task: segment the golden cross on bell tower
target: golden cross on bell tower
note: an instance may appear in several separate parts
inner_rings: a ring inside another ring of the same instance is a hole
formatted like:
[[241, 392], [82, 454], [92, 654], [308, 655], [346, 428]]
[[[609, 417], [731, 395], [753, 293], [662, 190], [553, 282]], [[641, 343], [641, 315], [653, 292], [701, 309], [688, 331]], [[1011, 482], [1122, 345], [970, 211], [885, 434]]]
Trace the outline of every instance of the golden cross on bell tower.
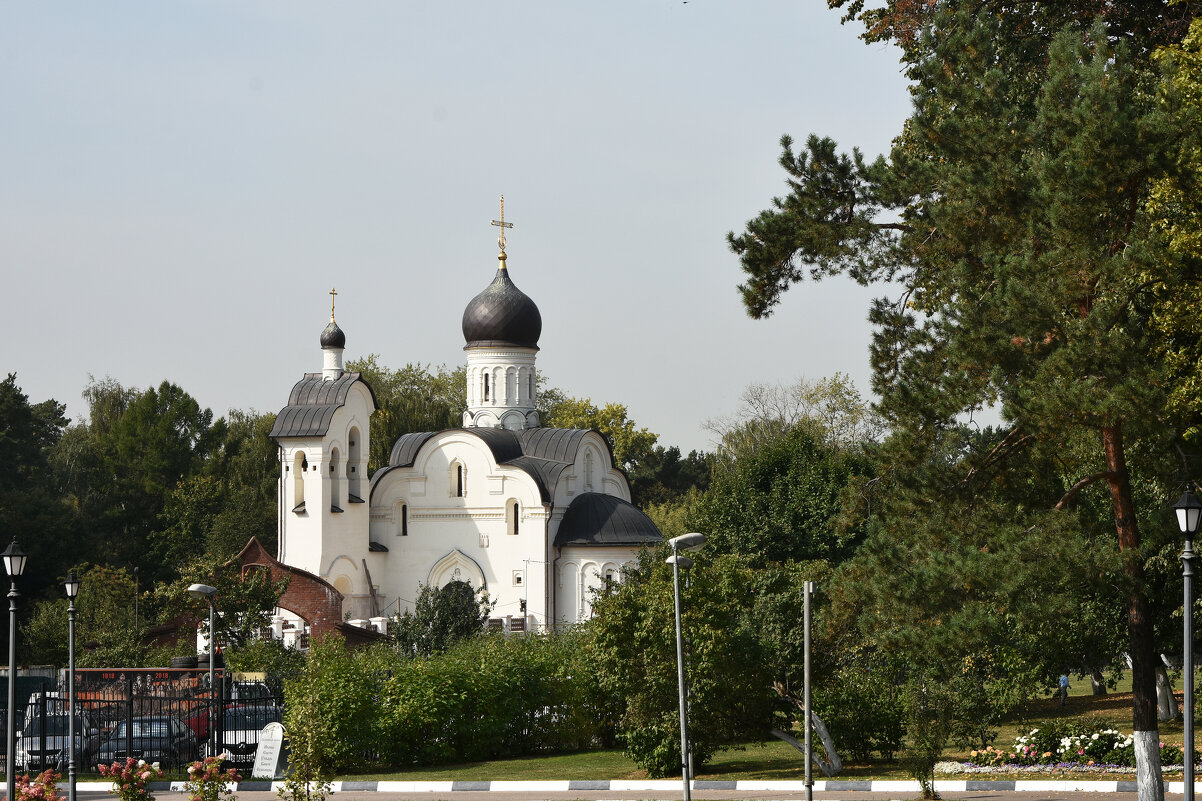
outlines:
[[337, 295], [336, 289], [332, 288], [329, 293], [331, 296], [331, 321], [335, 321], [334, 320], [335, 296]]
[[500, 252], [498, 257], [501, 261], [503, 266], [506, 259], [505, 246], [506, 246], [505, 229], [512, 229], [514, 224], [505, 222], [504, 215], [504, 198], [502, 194], [500, 198], [500, 220], [493, 220], [491, 224], [500, 228], [500, 235], [497, 241], [500, 249]]

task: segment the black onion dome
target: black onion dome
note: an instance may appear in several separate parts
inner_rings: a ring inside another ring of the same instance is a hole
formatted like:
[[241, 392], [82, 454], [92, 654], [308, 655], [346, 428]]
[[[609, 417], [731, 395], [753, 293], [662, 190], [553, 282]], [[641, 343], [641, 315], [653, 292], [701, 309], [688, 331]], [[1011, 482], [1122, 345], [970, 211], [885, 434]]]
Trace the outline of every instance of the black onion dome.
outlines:
[[330, 322], [322, 332], [320, 338], [320, 344], [323, 349], [330, 348], [345, 348], [345, 334], [332, 318]]
[[467, 346], [509, 345], [536, 349], [541, 332], [541, 315], [535, 303], [512, 283], [506, 268], [502, 267], [491, 284], [468, 304], [462, 317], [462, 330]]

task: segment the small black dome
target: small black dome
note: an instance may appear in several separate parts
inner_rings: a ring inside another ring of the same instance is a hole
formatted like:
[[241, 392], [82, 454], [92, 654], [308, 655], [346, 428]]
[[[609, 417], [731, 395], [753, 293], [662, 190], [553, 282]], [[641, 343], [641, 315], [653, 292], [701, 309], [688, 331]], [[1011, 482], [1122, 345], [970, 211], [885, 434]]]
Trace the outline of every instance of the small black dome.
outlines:
[[490, 285], [467, 305], [462, 318], [462, 330], [467, 346], [496, 344], [535, 348], [541, 333], [541, 314], [533, 301], [513, 284], [506, 268], [502, 266]]
[[320, 338], [320, 344], [323, 349], [332, 348], [345, 348], [345, 335], [333, 319], [329, 323], [322, 332]]

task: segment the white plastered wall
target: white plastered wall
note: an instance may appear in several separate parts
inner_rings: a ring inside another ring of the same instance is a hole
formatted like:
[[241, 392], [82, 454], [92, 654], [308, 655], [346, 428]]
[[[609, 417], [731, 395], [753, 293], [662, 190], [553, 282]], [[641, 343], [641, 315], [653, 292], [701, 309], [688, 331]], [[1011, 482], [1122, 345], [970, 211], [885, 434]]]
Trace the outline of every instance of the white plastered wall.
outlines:
[[613, 546], [569, 546], [563, 548], [556, 562], [555, 626], [571, 625], [591, 619], [594, 594], [604, 587], [608, 575], [610, 581], [621, 582], [621, 571], [627, 565], [632, 565], [637, 559], [637, 548]]
[[[444, 580], [445, 560], [456, 553], [478, 566], [491, 599], [496, 602], [493, 617], [520, 616], [521, 600], [527, 600], [527, 611], [536, 625], [544, 625], [548, 615], [546, 591], [546, 512], [533, 479], [522, 470], [496, 464], [490, 449], [477, 437], [465, 431], [441, 431], [423, 445], [412, 467], [394, 468], [379, 481], [371, 495], [371, 539], [388, 547], [388, 553], [372, 553], [369, 562], [372, 576], [386, 597], [387, 615], [411, 609], [421, 584]], [[505, 507], [515, 501], [519, 504], [518, 531], [512, 535], [512, 513]], [[456, 495], [456, 466], [463, 467], [464, 496]], [[408, 534], [402, 536], [400, 514], [402, 506], [408, 509]], [[462, 562], [460, 577], [470, 579], [472, 571]]]

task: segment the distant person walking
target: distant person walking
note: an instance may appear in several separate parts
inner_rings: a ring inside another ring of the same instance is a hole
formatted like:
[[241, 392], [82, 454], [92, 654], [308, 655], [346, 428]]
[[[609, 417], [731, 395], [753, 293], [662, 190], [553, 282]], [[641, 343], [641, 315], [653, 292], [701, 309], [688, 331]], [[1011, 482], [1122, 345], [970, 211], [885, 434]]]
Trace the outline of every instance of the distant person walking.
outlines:
[[1058, 686], [1059, 706], [1064, 707], [1066, 703], [1070, 681], [1069, 681], [1067, 670], [1059, 676]]

